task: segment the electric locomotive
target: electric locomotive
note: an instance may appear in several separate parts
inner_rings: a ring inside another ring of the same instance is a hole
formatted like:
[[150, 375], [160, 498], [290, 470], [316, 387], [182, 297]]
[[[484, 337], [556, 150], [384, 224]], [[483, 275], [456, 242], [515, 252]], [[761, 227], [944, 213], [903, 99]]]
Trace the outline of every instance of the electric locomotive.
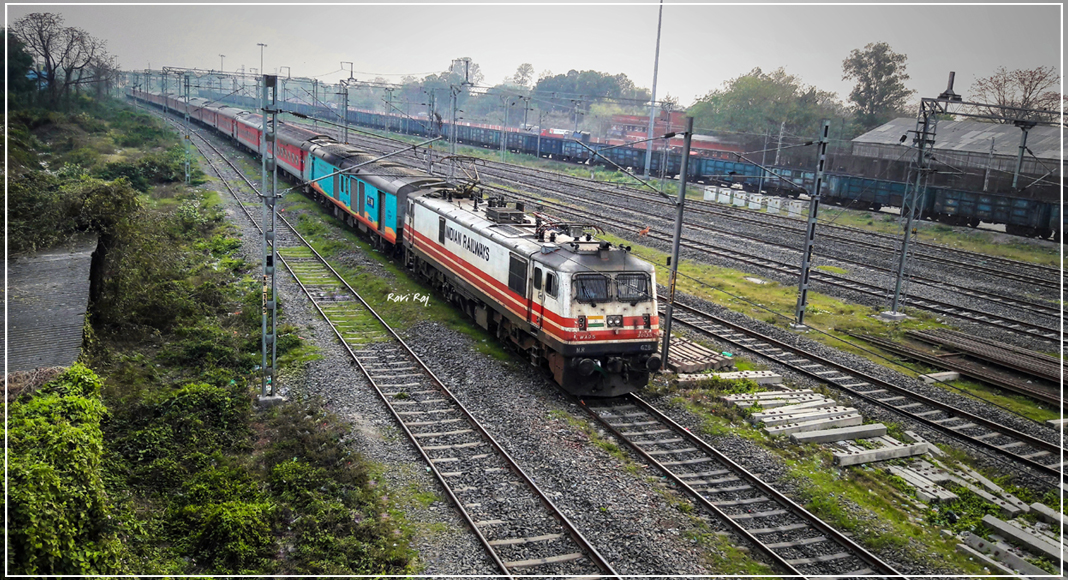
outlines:
[[[376, 161], [367, 153], [305, 128], [281, 123], [277, 130], [276, 165], [349, 226], [366, 233], [377, 245], [399, 257], [413, 273], [429, 282], [438, 292], [488, 330], [520, 351], [531, 363], [548, 369], [557, 383], [574, 395], [610, 397], [641, 389], [662, 364], [658, 350], [660, 336], [654, 267], [623, 248], [594, 238], [583, 224], [562, 222], [541, 214], [528, 214], [522, 203], [508, 203], [501, 197], [484, 200], [476, 187], [458, 188], [432, 175], [388, 161]], [[218, 131], [253, 152], [262, 148], [262, 116], [198, 99], [185, 100], [130, 90], [129, 96], [177, 111], [188, 110], [192, 119]]]

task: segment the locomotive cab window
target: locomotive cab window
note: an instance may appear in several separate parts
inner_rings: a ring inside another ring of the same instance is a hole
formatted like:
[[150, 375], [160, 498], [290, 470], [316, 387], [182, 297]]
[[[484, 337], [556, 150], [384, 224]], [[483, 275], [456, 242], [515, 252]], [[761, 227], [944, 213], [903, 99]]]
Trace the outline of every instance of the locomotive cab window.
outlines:
[[602, 275], [594, 275], [582, 274], [574, 277], [575, 295], [577, 301], [594, 303], [599, 302], [604, 302], [608, 301], [609, 291], [608, 278]]
[[542, 289], [542, 269], [539, 267], [535, 267], [534, 273], [533, 284], [534, 288], [538, 290]]
[[623, 302], [634, 302], [650, 300], [651, 298], [649, 290], [649, 277], [643, 273], [630, 273], [626, 274], [621, 274], [616, 277], [616, 296], [618, 301]]
[[445, 245], [446, 225], [445, 218], [439, 218], [439, 233], [438, 238], [441, 245]]
[[546, 294], [555, 298], [557, 295], [557, 279], [555, 274], [551, 272], [546, 272], [545, 277], [544, 290]]

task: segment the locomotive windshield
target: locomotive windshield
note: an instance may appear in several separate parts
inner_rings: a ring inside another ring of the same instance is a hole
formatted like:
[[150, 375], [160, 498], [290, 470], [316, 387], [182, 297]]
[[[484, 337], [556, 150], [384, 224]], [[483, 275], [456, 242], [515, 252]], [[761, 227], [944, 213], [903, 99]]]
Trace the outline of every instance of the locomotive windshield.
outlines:
[[595, 275], [583, 274], [574, 277], [576, 289], [576, 299], [580, 302], [604, 302], [608, 300], [608, 278], [602, 275]]
[[634, 302], [650, 300], [651, 296], [649, 290], [649, 278], [646, 274], [640, 273], [630, 273], [628, 274], [621, 274], [616, 277], [616, 292], [617, 300], [621, 302]]

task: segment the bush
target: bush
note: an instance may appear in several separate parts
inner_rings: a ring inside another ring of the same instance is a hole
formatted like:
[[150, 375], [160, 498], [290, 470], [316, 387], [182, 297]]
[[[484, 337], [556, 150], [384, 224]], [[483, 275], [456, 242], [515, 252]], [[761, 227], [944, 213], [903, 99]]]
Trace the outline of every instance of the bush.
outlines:
[[13, 572], [20, 574], [101, 574], [121, 571], [118, 561], [119, 546], [110, 527], [110, 511], [101, 474], [103, 439], [100, 424], [108, 412], [99, 399], [101, 381], [91, 370], [75, 364], [70, 370], [44, 386], [32, 397], [22, 397], [11, 406], [8, 425], [9, 441], [9, 534], [11, 551], [8, 562]]

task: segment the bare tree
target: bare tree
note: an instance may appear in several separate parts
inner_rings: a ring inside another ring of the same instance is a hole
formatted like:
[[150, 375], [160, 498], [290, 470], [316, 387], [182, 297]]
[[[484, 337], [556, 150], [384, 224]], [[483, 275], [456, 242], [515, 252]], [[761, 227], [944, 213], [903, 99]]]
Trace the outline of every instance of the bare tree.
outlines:
[[65, 27], [61, 15], [49, 13], [32, 13], [15, 22], [11, 27], [11, 31], [26, 44], [27, 50], [42, 62], [49, 104], [54, 107], [70, 95], [71, 90], [95, 82], [104, 82], [111, 75], [99, 75], [94, 72], [94, 66], [97, 72], [116, 68], [114, 60], [106, 51], [106, 41], [95, 38], [83, 30], [73, 27]]
[[[973, 83], [969, 100], [1007, 107], [1048, 110], [1050, 114], [1036, 113], [1021, 114], [1020, 119], [1049, 122], [1057, 120], [1065, 98], [1058, 90], [1060, 78], [1053, 67], [1040, 67], [1032, 69], [1018, 69], [1009, 71], [1000, 66], [991, 76], [978, 79]], [[976, 107], [977, 113], [995, 116], [1012, 116], [1010, 112], [991, 107]], [[1015, 118], [1006, 118], [996, 122], [1012, 123]]]

